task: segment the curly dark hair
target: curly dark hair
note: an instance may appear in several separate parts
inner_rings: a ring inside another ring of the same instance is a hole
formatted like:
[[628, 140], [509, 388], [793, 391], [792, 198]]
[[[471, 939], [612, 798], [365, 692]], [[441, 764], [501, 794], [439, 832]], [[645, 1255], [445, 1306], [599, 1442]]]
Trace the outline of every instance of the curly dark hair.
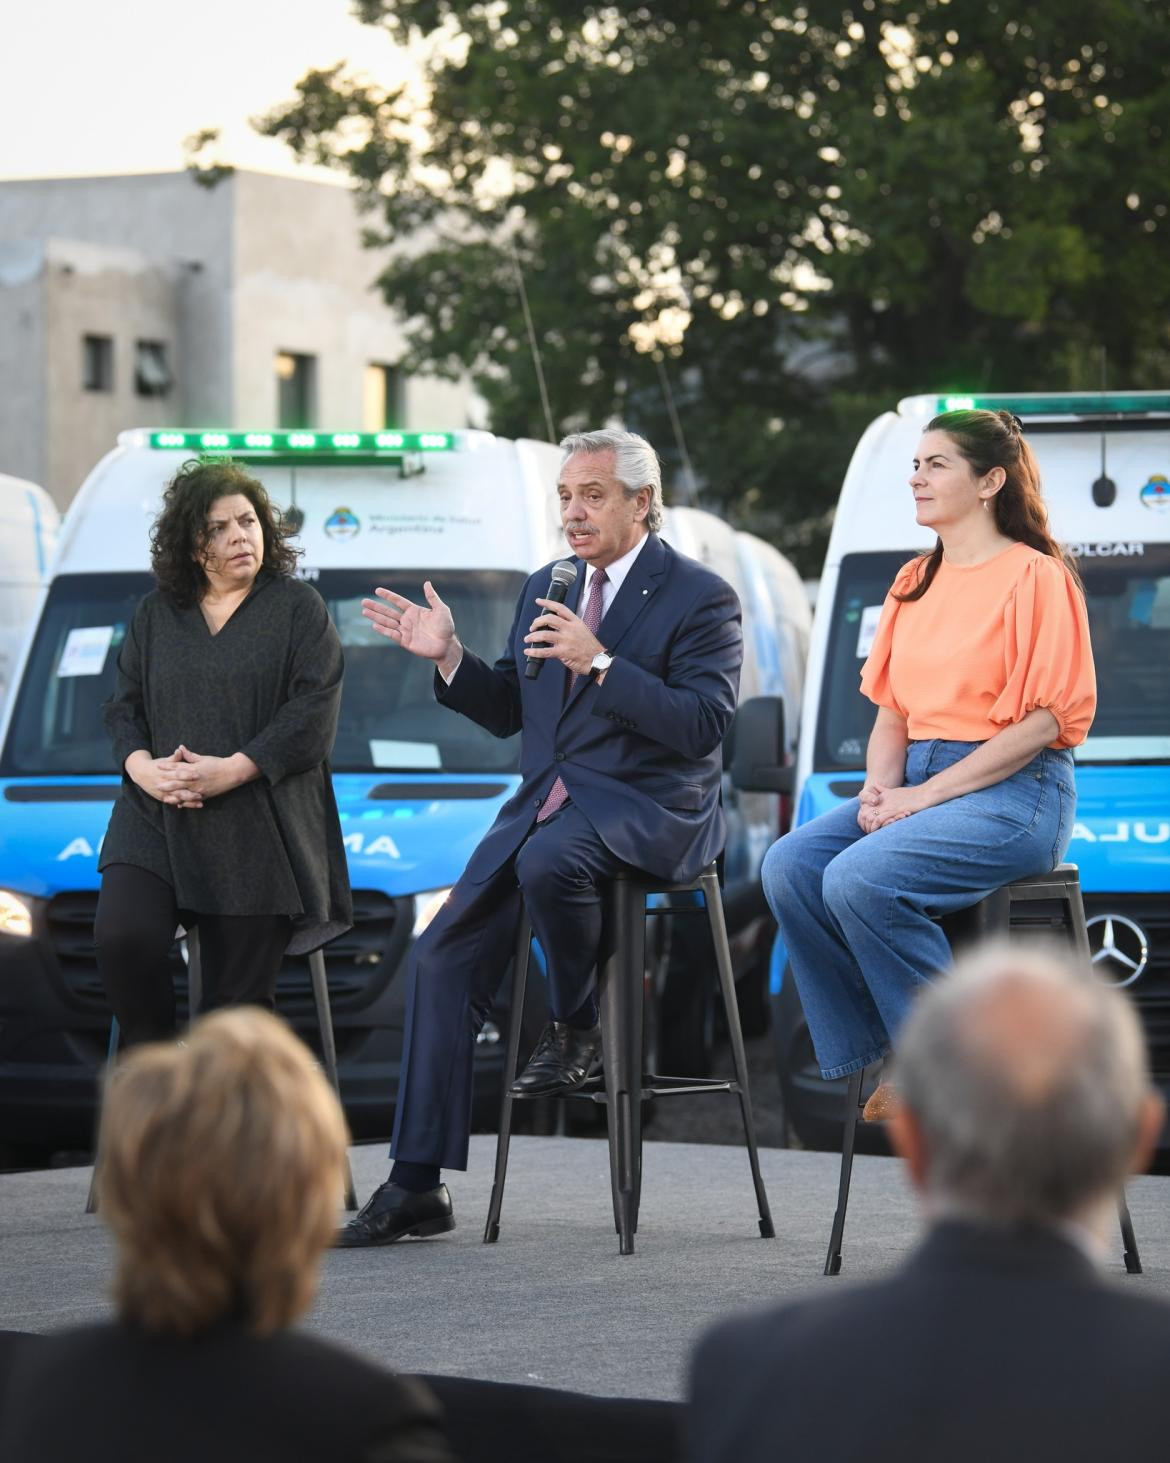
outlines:
[[199, 602], [208, 587], [207, 577], [199, 561], [200, 551], [206, 547], [208, 537], [206, 525], [210, 509], [215, 500], [240, 493], [250, 501], [262, 528], [264, 548], [261, 567], [275, 574], [292, 575], [302, 550], [289, 543], [293, 530], [286, 525], [280, 510], [271, 501], [262, 484], [228, 459], [199, 457], [183, 464], [164, 490], [163, 507], [151, 530], [151, 565], [159, 586], [184, 607]]
[[[983, 477], [998, 465], [1006, 472], [1003, 486], [991, 500], [996, 526], [1003, 535], [1063, 561], [1080, 587], [1081, 582], [1076, 567], [1049, 532], [1047, 511], [1042, 494], [1039, 469], [1018, 417], [1006, 410], [963, 409], [935, 415], [924, 430], [946, 432], [976, 475]], [[940, 538], [933, 549], [919, 558], [920, 571], [913, 589], [893, 597], [903, 602], [918, 600], [927, 592], [943, 559], [943, 546]]]

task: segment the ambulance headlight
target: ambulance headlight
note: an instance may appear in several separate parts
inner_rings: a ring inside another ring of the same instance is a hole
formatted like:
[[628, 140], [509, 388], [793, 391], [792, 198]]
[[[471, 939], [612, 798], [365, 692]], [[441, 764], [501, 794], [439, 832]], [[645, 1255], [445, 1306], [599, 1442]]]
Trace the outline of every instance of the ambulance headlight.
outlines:
[[32, 937], [33, 932], [33, 915], [31, 902], [9, 891], [0, 889], [0, 934], [5, 934], [20, 938]]
[[412, 936], [417, 939], [426, 929], [443, 906], [451, 893], [450, 887], [414, 895], [414, 920]]

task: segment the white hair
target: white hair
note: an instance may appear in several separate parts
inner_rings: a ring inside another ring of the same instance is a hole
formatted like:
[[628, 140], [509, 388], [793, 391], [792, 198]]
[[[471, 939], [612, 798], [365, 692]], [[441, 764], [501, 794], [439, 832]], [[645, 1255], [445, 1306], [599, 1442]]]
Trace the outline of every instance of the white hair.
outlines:
[[660, 461], [654, 448], [640, 435], [617, 428], [607, 428], [587, 432], [573, 433], [565, 437], [559, 445], [566, 459], [577, 453], [594, 454], [612, 450], [614, 456], [614, 474], [623, 487], [627, 497], [634, 497], [643, 488], [650, 488], [651, 496], [646, 521], [648, 530], [657, 532], [663, 523], [663, 508]]
[[926, 1189], [940, 1207], [1003, 1223], [1049, 1223], [1076, 1217], [1123, 1183], [1136, 1146], [1149, 1080], [1145, 1044], [1130, 1000], [1057, 952], [1037, 953], [999, 942], [976, 951], [921, 994], [898, 1042], [896, 1080], [905, 1103], [922, 1130], [926, 1155]]

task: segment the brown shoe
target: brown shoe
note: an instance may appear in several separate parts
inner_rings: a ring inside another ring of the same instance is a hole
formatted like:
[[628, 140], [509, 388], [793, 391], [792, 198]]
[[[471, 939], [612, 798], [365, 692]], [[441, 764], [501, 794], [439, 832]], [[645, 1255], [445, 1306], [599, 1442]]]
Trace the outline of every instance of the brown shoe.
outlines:
[[879, 1122], [889, 1120], [900, 1105], [900, 1097], [894, 1084], [889, 1081], [881, 1081], [863, 1107], [862, 1117], [864, 1122]]

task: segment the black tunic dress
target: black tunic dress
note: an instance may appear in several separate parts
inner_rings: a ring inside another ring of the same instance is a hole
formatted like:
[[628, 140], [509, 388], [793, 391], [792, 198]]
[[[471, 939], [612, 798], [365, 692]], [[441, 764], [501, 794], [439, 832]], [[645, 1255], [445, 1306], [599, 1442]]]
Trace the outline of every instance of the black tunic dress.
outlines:
[[[293, 920], [289, 954], [308, 953], [352, 925], [352, 905], [341, 832], [327, 759], [336, 733], [343, 667], [341, 645], [324, 603], [315, 589], [299, 580], [261, 570], [250, 593], [216, 635], [211, 632], [198, 605], [181, 607], [161, 589], [147, 596], [136, 611], [119, 656], [115, 695], [105, 705], [105, 720], [124, 779], [102, 847], [99, 869], [122, 863], [146, 869], [172, 885], [180, 911], [221, 915], [285, 915]], [[171, 755], [180, 744], [200, 755], [228, 756], [243, 751], [260, 769], [262, 776], [205, 802], [201, 809], [181, 810], [150, 797], [124, 773], [125, 759], [141, 748], [156, 758]]]

